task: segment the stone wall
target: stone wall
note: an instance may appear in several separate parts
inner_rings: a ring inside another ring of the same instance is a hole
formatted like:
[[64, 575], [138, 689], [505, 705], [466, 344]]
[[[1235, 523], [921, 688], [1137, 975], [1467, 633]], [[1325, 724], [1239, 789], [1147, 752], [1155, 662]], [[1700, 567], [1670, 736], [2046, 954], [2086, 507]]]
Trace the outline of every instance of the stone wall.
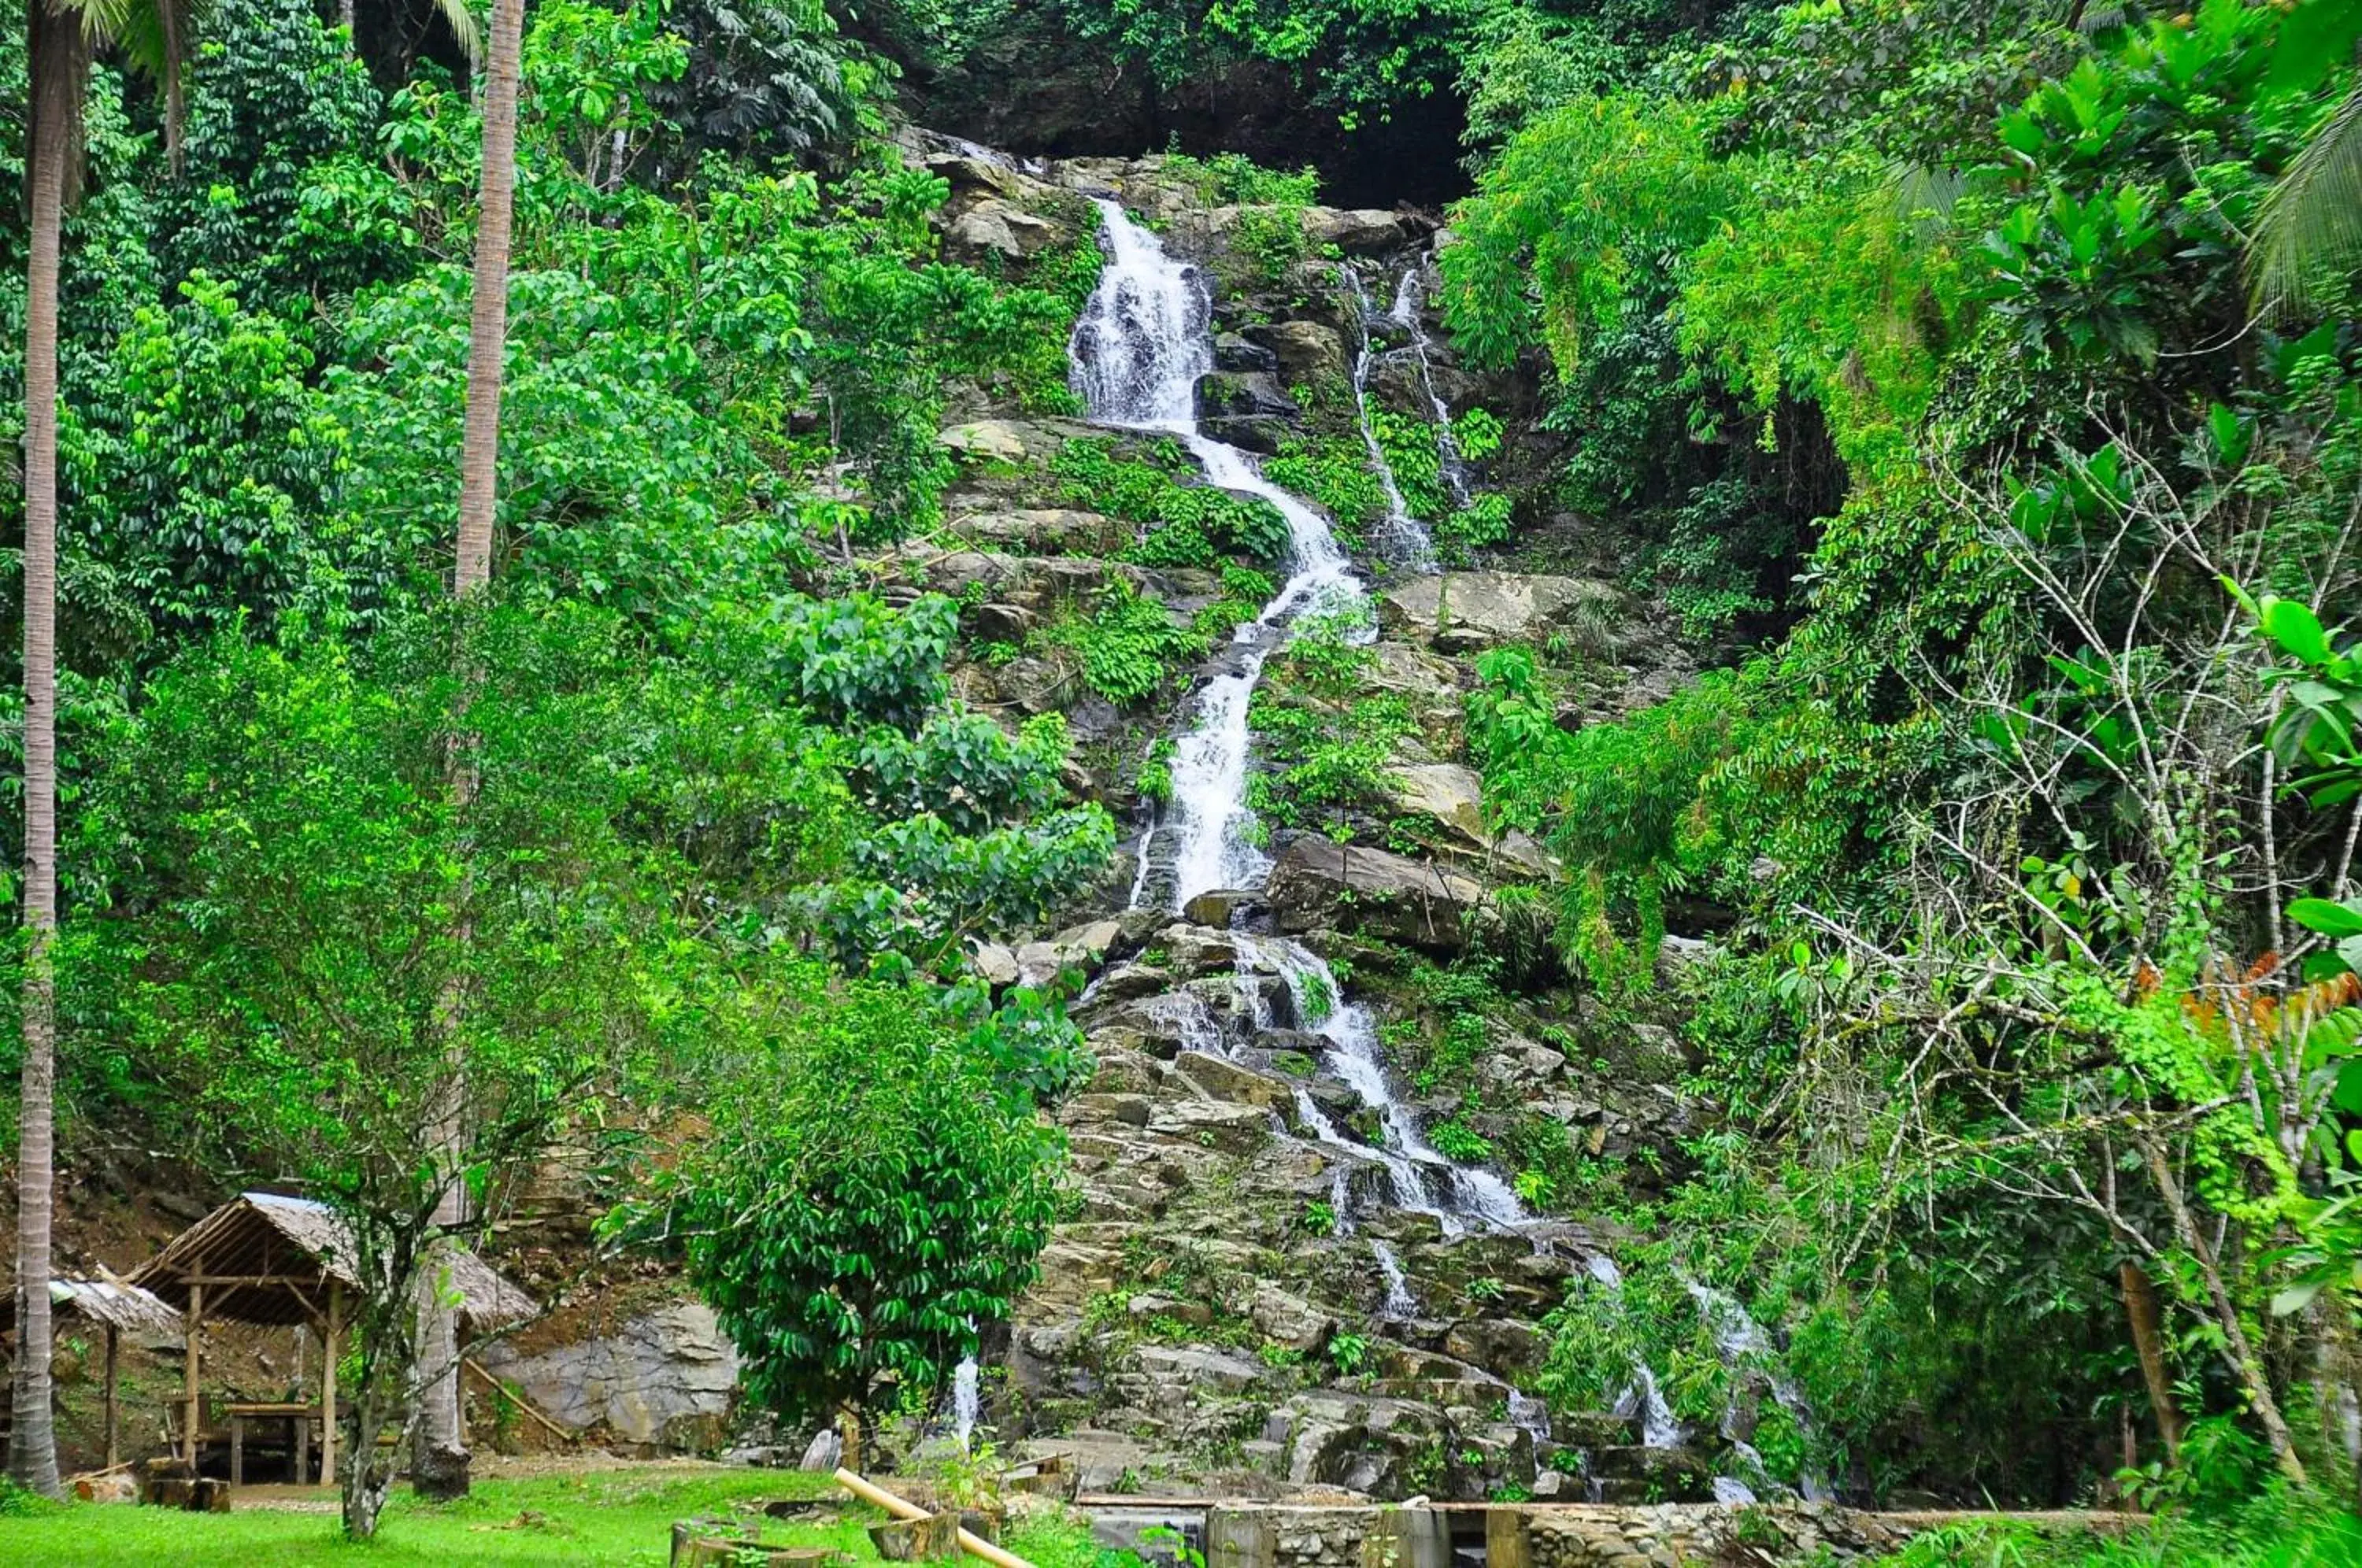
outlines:
[[[1207, 1568], [1452, 1568], [1455, 1543], [1465, 1552], [1482, 1543], [1485, 1568], [1682, 1568], [1728, 1562], [1772, 1564], [1844, 1562], [1893, 1551], [1924, 1529], [1970, 1516], [1936, 1513], [1876, 1513], [1822, 1504], [1775, 1503], [1763, 1505], [1668, 1504], [1650, 1506], [1540, 1505], [1479, 1507], [1217, 1507], [1209, 1510], [1205, 1534]], [[2134, 1515], [2061, 1514], [2021, 1517], [2062, 1529], [2114, 1529]]]

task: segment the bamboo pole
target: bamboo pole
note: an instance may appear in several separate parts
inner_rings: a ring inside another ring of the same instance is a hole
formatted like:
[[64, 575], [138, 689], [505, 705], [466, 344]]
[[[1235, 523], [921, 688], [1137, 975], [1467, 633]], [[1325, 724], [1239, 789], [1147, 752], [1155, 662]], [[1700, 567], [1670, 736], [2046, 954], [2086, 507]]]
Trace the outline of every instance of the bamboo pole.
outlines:
[[120, 1464], [119, 1329], [110, 1322], [105, 1331], [104, 1401], [105, 1465], [109, 1472]]
[[321, 1485], [332, 1486], [337, 1485], [337, 1454], [338, 1426], [337, 1409], [338, 1361], [342, 1308], [342, 1284], [332, 1279], [328, 1286], [326, 1321], [323, 1334], [321, 1472]]
[[577, 1434], [561, 1426], [537, 1409], [520, 1395], [509, 1388], [480, 1364], [471, 1358], [462, 1357], [462, 1365], [467, 1370], [472, 1372], [494, 1392], [506, 1397], [559, 1441], [570, 1444], [576, 1441]]
[[189, 1286], [189, 1307], [185, 1334], [185, 1397], [184, 1457], [193, 1464], [198, 1456], [199, 1428], [201, 1412], [199, 1334], [203, 1315], [203, 1286], [192, 1283]]
[[[837, 1484], [865, 1500], [904, 1520], [918, 1520], [931, 1517], [928, 1510], [881, 1488], [849, 1470], [839, 1467], [833, 1475]], [[957, 1542], [965, 1551], [999, 1568], [1033, 1568], [1030, 1562], [964, 1529], [957, 1530]]]

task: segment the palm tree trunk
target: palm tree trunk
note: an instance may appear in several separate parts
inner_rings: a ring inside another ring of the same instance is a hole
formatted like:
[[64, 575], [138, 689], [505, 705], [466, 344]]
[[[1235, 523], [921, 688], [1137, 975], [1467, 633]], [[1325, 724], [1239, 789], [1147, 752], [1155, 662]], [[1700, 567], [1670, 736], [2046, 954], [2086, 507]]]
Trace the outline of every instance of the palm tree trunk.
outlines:
[[[454, 595], [465, 601], [489, 583], [496, 508], [500, 411], [504, 369], [506, 314], [512, 233], [523, 0], [495, 0], [491, 21], [483, 103], [483, 142], [454, 585]], [[454, 1496], [468, 1490], [455, 1314], [440, 1292], [422, 1297], [420, 1339], [424, 1377], [418, 1474], [434, 1476], [436, 1494]], [[458, 1163], [463, 1063], [456, 1057], [461, 999], [455, 981], [442, 1009], [456, 1056], [447, 1066], [447, 1088], [433, 1109], [434, 1131], [452, 1166]], [[451, 748], [450, 778], [456, 809], [464, 815], [473, 797], [474, 776], [467, 739], [461, 734]], [[446, 1172], [447, 1187], [435, 1218], [447, 1233], [464, 1220], [464, 1188]], [[426, 1288], [434, 1292], [436, 1261], [429, 1258]], [[468, 935], [464, 913], [457, 932], [464, 946]]]
[[29, 935], [23, 981], [23, 1051], [16, 1273], [17, 1335], [7, 1468], [12, 1478], [46, 1495], [61, 1493], [52, 1414], [50, 1280], [53, 1192], [56, 1017], [53, 959], [56, 905], [55, 608], [57, 497], [57, 351], [61, 225], [87, 57], [77, 19], [52, 14], [46, 0], [30, 0], [28, 28], [33, 115], [28, 162], [30, 221], [25, 386], [24, 683], [25, 921]]
[[474, 262], [472, 314], [454, 591], [462, 598], [489, 581], [495, 508], [500, 410], [502, 384], [515, 161], [514, 158], [523, 0], [493, 0], [484, 94], [481, 187]]

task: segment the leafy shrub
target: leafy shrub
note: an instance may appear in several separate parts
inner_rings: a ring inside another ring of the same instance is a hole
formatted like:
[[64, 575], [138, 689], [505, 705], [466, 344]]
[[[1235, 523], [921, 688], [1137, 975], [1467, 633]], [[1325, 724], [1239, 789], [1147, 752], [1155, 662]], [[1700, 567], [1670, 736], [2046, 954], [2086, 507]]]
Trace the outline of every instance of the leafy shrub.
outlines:
[[1434, 1124], [1427, 1129], [1427, 1138], [1431, 1146], [1447, 1158], [1464, 1164], [1481, 1163], [1491, 1158], [1494, 1145], [1457, 1117]]
[[1103, 597], [1097, 610], [1087, 619], [1076, 618], [1065, 623], [1056, 634], [1079, 657], [1084, 681], [1094, 692], [1122, 708], [1140, 704], [1164, 688], [1169, 679], [1205, 652], [1201, 637], [1176, 625], [1163, 604], [1119, 580]]
[[910, 988], [866, 982], [833, 986], [817, 971], [788, 981], [783, 1011], [723, 1065], [734, 1091], [715, 1099], [715, 1127], [669, 1184], [690, 1276], [739, 1348], [749, 1393], [787, 1420], [867, 1404], [880, 1373], [896, 1373], [905, 1385], [939, 1387], [961, 1357], [974, 1352], [980, 1325], [1007, 1318], [1055, 1220], [1063, 1137], [1034, 1116], [1032, 1094], [1011, 1083]]

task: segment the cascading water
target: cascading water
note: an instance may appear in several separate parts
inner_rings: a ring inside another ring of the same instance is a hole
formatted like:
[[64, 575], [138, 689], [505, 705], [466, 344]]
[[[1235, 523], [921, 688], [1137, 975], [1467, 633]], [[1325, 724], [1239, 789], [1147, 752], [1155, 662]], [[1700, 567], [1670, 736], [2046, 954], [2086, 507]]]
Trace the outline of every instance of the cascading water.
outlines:
[[1420, 311], [1424, 293], [1420, 267], [1413, 266], [1403, 272], [1386, 319], [1407, 333], [1410, 351], [1415, 357], [1419, 369], [1419, 381], [1429, 402], [1436, 436], [1440, 469], [1456, 504], [1464, 507], [1473, 499], [1466, 463], [1454, 437], [1451, 410], [1437, 388], [1430, 350]]
[[1358, 274], [1350, 264], [1340, 263], [1340, 274], [1355, 300], [1360, 342], [1352, 368], [1352, 380], [1361, 433], [1369, 460], [1381, 486], [1388, 510], [1380, 546], [1405, 565], [1421, 569], [1432, 565], [1432, 541], [1429, 530], [1411, 513], [1378, 436], [1368, 390], [1370, 372], [1379, 354], [1372, 323], [1378, 318]]
[[[1686, 1435], [1658, 1388], [1652, 1371], [1644, 1362], [1636, 1358], [1631, 1368], [1633, 1381], [1615, 1406], [1617, 1415], [1639, 1418], [1643, 1445], [1651, 1448], [1679, 1447]], [[1601, 1253], [1593, 1253], [1585, 1260], [1585, 1269], [1592, 1279], [1610, 1291], [1620, 1291], [1624, 1280], [1613, 1259]]]
[[954, 1380], [954, 1431], [962, 1452], [971, 1452], [973, 1435], [980, 1413], [979, 1368], [974, 1356], [962, 1359], [955, 1369]]
[[1371, 1252], [1385, 1285], [1386, 1295], [1381, 1312], [1386, 1320], [1396, 1322], [1404, 1321], [1415, 1316], [1418, 1308], [1398, 1257], [1392, 1246], [1382, 1239], [1374, 1237], [1370, 1242]]
[[[1697, 1305], [1725, 1364], [1736, 1371], [1750, 1368], [1765, 1371], [1773, 1399], [1789, 1416], [1801, 1434], [1810, 1437], [1816, 1418], [1801, 1390], [1788, 1378], [1772, 1370], [1774, 1349], [1768, 1334], [1738, 1299], [1698, 1280], [1683, 1276], [1681, 1282]], [[1738, 1438], [1732, 1429], [1733, 1410], [1725, 1411], [1724, 1436], [1731, 1442], [1733, 1457], [1740, 1466], [1749, 1471], [1755, 1486], [1775, 1486], [1755, 1448]], [[1821, 1478], [1807, 1472], [1800, 1476], [1796, 1491], [1808, 1501], [1827, 1501], [1832, 1496]], [[1750, 1494], [1747, 1500], [1753, 1500], [1751, 1488], [1742, 1482], [1736, 1486]], [[1718, 1481], [1717, 1495], [1724, 1489]]]
[[[1270, 502], [1291, 530], [1290, 576], [1268, 605], [1235, 633], [1227, 665], [1204, 684], [1174, 751], [1170, 811], [1143, 834], [1131, 905], [1181, 910], [1201, 892], [1260, 889], [1271, 870], [1246, 804], [1250, 758], [1249, 707], [1268, 657], [1285, 645], [1291, 624], [1309, 612], [1358, 613], [1363, 635], [1375, 635], [1361, 586], [1323, 516], [1267, 480], [1246, 453], [1204, 436], [1195, 427], [1195, 382], [1213, 368], [1209, 298], [1198, 270], [1173, 259], [1112, 200], [1099, 200], [1106, 267], [1071, 339], [1072, 383], [1097, 423], [1174, 436], [1197, 458], [1210, 483]], [[1389, 1085], [1374, 1022], [1366, 1009], [1344, 997], [1332, 969], [1301, 943], [1234, 932], [1241, 1011], [1254, 1034], [1273, 1026], [1263, 988], [1275, 974], [1286, 985], [1296, 1027], [1321, 1038], [1320, 1068], [1374, 1112], [1383, 1136], [1373, 1145], [1345, 1136], [1303, 1083], [1294, 1088], [1298, 1129], [1336, 1155], [1330, 1190], [1335, 1234], [1354, 1231], [1352, 1174], [1374, 1163], [1385, 1170], [1395, 1209], [1433, 1218], [1447, 1236], [1505, 1231], [1531, 1221], [1515, 1192], [1496, 1172], [1453, 1163], [1425, 1142], [1414, 1113]], [[1366, 1243], [1385, 1286], [1384, 1319], [1405, 1322], [1419, 1309], [1399, 1256], [1382, 1234]], [[1212, 1014], [1195, 992], [1173, 992], [1156, 1002], [1175, 1009], [1185, 1045], [1223, 1053]], [[1425, 557], [1427, 531], [1409, 517], [1369, 421], [1364, 399], [1364, 434], [1394, 510]], [[1548, 1411], [1517, 1393], [1509, 1400], [1510, 1418], [1540, 1443], [1549, 1438]], [[1642, 1368], [1652, 1441], [1672, 1420]], [[1163, 845], [1172, 859], [1169, 889], [1151, 873], [1150, 850]], [[1371, 357], [1367, 300], [1356, 391], [1363, 392]]]
[[[1209, 682], [1198, 699], [1196, 721], [1178, 742], [1172, 765], [1175, 883], [1168, 905], [1176, 911], [1204, 890], [1256, 885], [1269, 867], [1251, 837], [1245, 798], [1249, 742], [1248, 706], [1265, 661], [1296, 615], [1325, 602], [1351, 602], [1361, 591], [1326, 520], [1266, 479], [1242, 451], [1201, 435], [1195, 425], [1195, 383], [1213, 368], [1209, 299], [1198, 269], [1165, 255], [1159, 241], [1111, 200], [1098, 199], [1106, 260], [1099, 282], [1077, 323], [1070, 346], [1072, 384], [1097, 423], [1169, 434], [1183, 441], [1214, 485], [1266, 501], [1279, 512], [1291, 532], [1291, 575], [1262, 613], [1234, 633], [1235, 666]], [[1140, 903], [1147, 886], [1144, 875], [1134, 890]]]
[[[1098, 424], [1171, 434], [1188, 447], [1214, 485], [1265, 500], [1286, 519], [1291, 534], [1291, 574], [1269, 605], [1234, 634], [1233, 665], [1207, 683], [1172, 762], [1174, 878], [1166, 906], [1176, 911], [1206, 890], [1259, 888], [1270, 867], [1248, 829], [1249, 705], [1269, 655], [1283, 645], [1290, 623], [1310, 609], [1359, 609], [1362, 588], [1325, 518], [1264, 477], [1246, 453], [1200, 434], [1194, 420], [1196, 382], [1213, 368], [1209, 297], [1198, 269], [1166, 255], [1155, 236], [1137, 224], [1113, 200], [1098, 199], [1106, 266], [1070, 341], [1071, 383]], [[1287, 984], [1298, 1021], [1329, 1042], [1324, 1065], [1377, 1114], [1386, 1137], [1376, 1149], [1344, 1139], [1302, 1088], [1297, 1096], [1300, 1122], [1320, 1142], [1358, 1161], [1375, 1157], [1388, 1171], [1397, 1207], [1435, 1217], [1448, 1233], [1513, 1227], [1529, 1219], [1508, 1185], [1491, 1171], [1459, 1166], [1425, 1143], [1412, 1113], [1387, 1083], [1375, 1030], [1366, 1010], [1344, 999], [1329, 966], [1299, 943], [1242, 937], [1242, 966], [1265, 964]], [[1135, 907], [1146, 900], [1146, 875], [1136, 882]]]

